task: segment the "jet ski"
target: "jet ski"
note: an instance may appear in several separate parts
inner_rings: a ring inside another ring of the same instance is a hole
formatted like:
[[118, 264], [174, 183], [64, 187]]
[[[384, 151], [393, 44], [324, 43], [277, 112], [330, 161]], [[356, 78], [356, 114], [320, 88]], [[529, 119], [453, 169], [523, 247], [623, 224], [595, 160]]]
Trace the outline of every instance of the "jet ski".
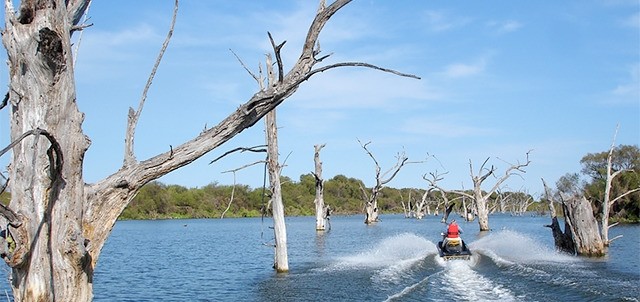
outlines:
[[438, 242], [437, 246], [439, 254], [445, 261], [450, 260], [470, 260], [472, 253], [468, 248], [466, 244], [460, 237], [454, 238], [447, 238], [445, 234], [443, 234], [443, 240]]

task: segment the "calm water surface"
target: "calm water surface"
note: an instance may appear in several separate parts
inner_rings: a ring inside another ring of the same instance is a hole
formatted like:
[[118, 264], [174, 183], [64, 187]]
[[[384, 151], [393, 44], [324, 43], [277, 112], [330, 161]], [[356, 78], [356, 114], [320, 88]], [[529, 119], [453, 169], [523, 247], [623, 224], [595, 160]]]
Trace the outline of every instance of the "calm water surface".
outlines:
[[399, 215], [383, 215], [381, 222], [373, 226], [365, 226], [362, 215], [332, 217], [331, 228], [327, 233], [316, 233], [314, 217], [287, 217], [288, 244], [290, 273], [277, 275], [272, 268], [273, 256], [271, 220], [258, 218], [199, 220], [119, 221], [104, 248], [95, 271], [94, 301], [640, 301], [640, 226], [617, 226], [611, 230], [610, 236], [625, 235], [610, 246], [608, 258], [603, 259], [584, 259], [559, 254], [554, 251], [550, 229], [542, 226], [550, 222], [549, 217], [514, 217], [499, 215], [490, 217], [491, 233], [479, 235], [477, 222], [462, 223], [463, 237], [474, 253], [471, 261], [440, 261], [435, 246], [443, 227], [436, 216], [421, 220], [407, 219]]

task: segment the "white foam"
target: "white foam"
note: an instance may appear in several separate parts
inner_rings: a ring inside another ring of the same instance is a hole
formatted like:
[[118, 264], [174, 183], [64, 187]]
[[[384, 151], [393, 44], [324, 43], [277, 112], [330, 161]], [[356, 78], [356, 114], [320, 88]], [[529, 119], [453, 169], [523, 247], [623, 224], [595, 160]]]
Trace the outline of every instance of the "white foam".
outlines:
[[415, 261], [422, 259], [428, 255], [436, 252], [435, 244], [419, 236], [409, 233], [403, 233], [392, 237], [386, 238], [371, 248], [355, 255], [347, 256], [340, 258], [337, 265], [348, 267], [359, 267], [368, 268], [389, 267], [393, 266], [400, 267], [405, 267]]
[[568, 255], [562, 254], [530, 237], [524, 234], [509, 230], [503, 230], [491, 234], [469, 244], [472, 251], [480, 252], [492, 258], [497, 264], [508, 265], [516, 263], [562, 262], [560, 263], [575, 262], [575, 258]]
[[449, 292], [454, 297], [459, 297], [455, 300], [464, 301], [516, 301], [516, 297], [512, 294], [510, 290], [499, 284], [496, 284], [473, 270], [470, 262], [466, 261], [447, 261], [441, 285], [445, 291]]

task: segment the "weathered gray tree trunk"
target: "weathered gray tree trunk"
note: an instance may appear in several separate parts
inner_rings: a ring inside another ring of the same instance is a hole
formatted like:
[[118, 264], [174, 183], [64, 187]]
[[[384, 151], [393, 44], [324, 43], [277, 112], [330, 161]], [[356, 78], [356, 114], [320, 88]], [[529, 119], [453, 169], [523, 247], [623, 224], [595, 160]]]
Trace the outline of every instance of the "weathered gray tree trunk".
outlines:
[[[84, 115], [77, 109], [71, 43], [71, 33], [83, 27], [77, 25], [91, 0], [21, 0], [19, 10], [13, 8], [14, 1], [5, 1], [5, 27], [1, 38], [8, 55], [9, 82], [8, 105], [10, 112], [10, 132], [12, 156], [8, 170], [11, 201], [0, 224], [7, 223], [17, 246], [4, 259], [11, 268], [13, 279], [11, 283], [15, 301], [90, 301], [92, 297], [93, 272], [102, 248], [110, 233], [118, 216], [143, 185], [194, 161], [254, 124], [295, 92], [301, 83], [318, 73], [342, 66], [360, 66], [409, 77], [415, 77], [364, 63], [350, 62], [327, 65], [314, 69], [315, 65], [327, 56], [319, 58], [318, 37], [327, 20], [351, 0], [337, 0], [327, 7], [322, 1], [308, 32], [299, 58], [285, 75], [280, 61], [278, 82], [258, 92], [215, 126], [202, 132], [191, 140], [146, 160], [136, 161], [132, 148], [127, 147], [123, 166], [106, 178], [94, 184], [85, 184], [82, 174], [84, 155], [91, 142], [81, 130]], [[126, 141], [133, 140], [133, 127], [128, 127]], [[139, 111], [131, 115], [130, 123], [135, 123]], [[279, 55], [282, 44], [273, 50]]]
[[324, 181], [322, 177], [322, 163], [320, 159], [320, 153], [321, 149], [326, 145], [324, 144], [320, 145], [314, 145], [314, 159], [315, 171], [313, 174], [315, 178], [315, 199], [314, 201], [316, 213], [316, 231], [324, 231], [326, 227], [325, 223], [327, 218], [328, 218], [327, 213], [329, 209], [325, 207], [324, 198]]
[[615, 141], [618, 129], [617, 127], [613, 139], [608, 155], [607, 159], [606, 178], [604, 199], [602, 204], [601, 231], [601, 237], [605, 246], [609, 246], [611, 242], [618, 237], [609, 240], [608, 230], [614, 225], [609, 225], [609, 219], [611, 207], [619, 200], [628, 195], [635, 192], [640, 191], [640, 188], [635, 188], [627, 191], [612, 199], [611, 192], [614, 178], [624, 172], [630, 171], [634, 171], [630, 169], [624, 169], [613, 172], [612, 171], [613, 154], [615, 147]]
[[267, 164], [268, 168], [271, 192], [271, 206], [273, 214], [275, 242], [275, 247], [274, 268], [279, 272], [286, 272], [289, 270], [287, 246], [287, 235], [285, 222], [284, 207], [282, 195], [280, 179], [281, 167], [278, 160], [278, 144], [276, 118], [276, 110], [273, 110], [265, 116], [267, 148]]
[[567, 200], [563, 200], [565, 214], [565, 218], [568, 222], [577, 254], [585, 256], [596, 257], [604, 256], [606, 253], [605, 247], [600, 235], [597, 221], [593, 215], [593, 209], [590, 202], [583, 196], [573, 196]]
[[[11, 199], [10, 208], [16, 212], [18, 228], [9, 228], [17, 244], [15, 251], [5, 259], [12, 270], [12, 285], [15, 301], [87, 301], [91, 299], [94, 256], [89, 252], [93, 243], [87, 239], [83, 231], [85, 188], [82, 176], [82, 162], [84, 154], [91, 142], [82, 132], [81, 125], [84, 116], [77, 109], [70, 36], [77, 17], [84, 12], [84, 1], [54, 2], [30, 1], [21, 3], [19, 16], [15, 16], [11, 1], [5, 1], [5, 29], [2, 36], [8, 54], [9, 79], [10, 137], [14, 142], [25, 133], [42, 128], [53, 138], [49, 140], [42, 135], [36, 134], [25, 138], [13, 147], [9, 172]], [[59, 148], [59, 152], [54, 152], [54, 148]]]

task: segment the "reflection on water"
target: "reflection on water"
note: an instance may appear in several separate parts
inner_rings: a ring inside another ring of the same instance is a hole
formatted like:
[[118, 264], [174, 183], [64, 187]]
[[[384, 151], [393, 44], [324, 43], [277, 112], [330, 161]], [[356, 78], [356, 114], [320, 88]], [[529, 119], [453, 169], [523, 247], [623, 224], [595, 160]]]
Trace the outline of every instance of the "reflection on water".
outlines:
[[[273, 238], [269, 220], [253, 219], [134, 221], [118, 222], [104, 248], [95, 272], [94, 285], [94, 301], [424, 301], [637, 301], [640, 296], [640, 258], [637, 253], [640, 242], [640, 226], [622, 226], [611, 229], [612, 236], [623, 234], [625, 239], [614, 242], [606, 259], [585, 259], [555, 253], [550, 230], [542, 226], [550, 221], [547, 217], [490, 216], [493, 231], [480, 235], [476, 223], [463, 223], [463, 237], [474, 253], [470, 261], [443, 261], [437, 254], [435, 244], [439, 239], [443, 226], [435, 216], [420, 220], [406, 219], [398, 215], [383, 215], [381, 223], [371, 226], [363, 225], [361, 216], [333, 216], [331, 230], [323, 233], [315, 232], [315, 220], [311, 217], [287, 217], [290, 270], [288, 274], [276, 274], [271, 267], [273, 260]], [[10, 289], [5, 282], [3, 289]]]

